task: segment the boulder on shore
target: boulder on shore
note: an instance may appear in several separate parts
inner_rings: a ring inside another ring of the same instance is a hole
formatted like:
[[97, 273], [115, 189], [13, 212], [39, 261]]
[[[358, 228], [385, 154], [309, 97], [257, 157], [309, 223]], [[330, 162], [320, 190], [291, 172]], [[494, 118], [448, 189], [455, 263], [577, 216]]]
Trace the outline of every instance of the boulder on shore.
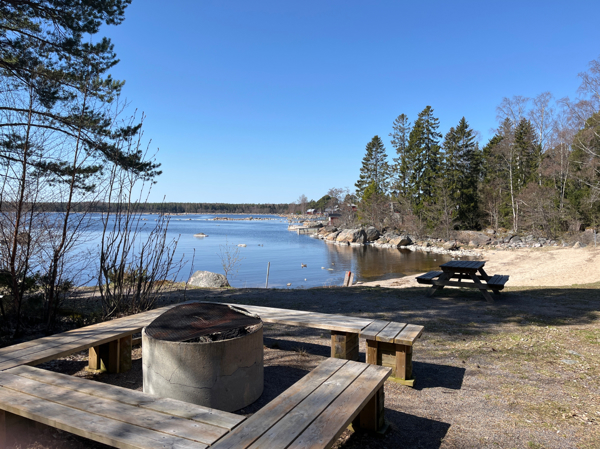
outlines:
[[365, 232], [366, 236], [366, 240], [367, 242], [371, 242], [375, 241], [380, 238], [380, 233], [375, 227], [371, 226], [371, 227], [366, 228]]
[[366, 234], [364, 230], [360, 229], [348, 229], [340, 232], [336, 239], [337, 242], [356, 243], [365, 243], [366, 239]]
[[482, 245], [480, 246], [491, 244], [491, 236], [481, 232], [473, 231], [458, 231], [456, 235], [457, 240], [462, 243], [468, 243], [473, 246]]
[[458, 249], [458, 245], [456, 241], [452, 240], [443, 244], [443, 248], [447, 250], [454, 250]]
[[407, 246], [412, 244], [412, 242], [411, 238], [407, 235], [401, 235], [399, 236], [395, 236], [389, 240], [389, 244], [395, 246], [393, 247]]
[[224, 275], [207, 271], [197, 271], [192, 274], [187, 283], [192, 286], [199, 287], [212, 288], [231, 287], [227, 279]]

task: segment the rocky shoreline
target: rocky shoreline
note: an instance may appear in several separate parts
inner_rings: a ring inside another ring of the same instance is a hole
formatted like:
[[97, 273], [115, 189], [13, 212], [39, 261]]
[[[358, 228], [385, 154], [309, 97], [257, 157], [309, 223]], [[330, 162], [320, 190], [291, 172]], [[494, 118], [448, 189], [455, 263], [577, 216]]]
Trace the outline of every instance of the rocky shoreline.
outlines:
[[498, 233], [490, 229], [483, 232], [475, 231], [454, 231], [454, 238], [449, 240], [438, 238], [418, 238], [401, 231], [387, 231], [383, 233], [372, 227], [349, 229], [339, 229], [333, 226], [325, 226], [319, 223], [307, 222], [305, 226], [320, 229], [312, 237], [320, 239], [329, 244], [356, 246], [362, 246], [371, 245], [378, 248], [397, 249], [403, 249], [441, 254], [448, 254], [453, 256], [482, 257], [484, 250], [508, 250], [524, 248], [565, 247], [583, 248], [588, 245], [582, 241], [593, 239], [593, 234], [587, 235], [588, 231], [584, 232], [581, 239], [572, 244], [566, 242], [543, 238], [537, 238], [532, 235], [521, 236], [507, 232]]

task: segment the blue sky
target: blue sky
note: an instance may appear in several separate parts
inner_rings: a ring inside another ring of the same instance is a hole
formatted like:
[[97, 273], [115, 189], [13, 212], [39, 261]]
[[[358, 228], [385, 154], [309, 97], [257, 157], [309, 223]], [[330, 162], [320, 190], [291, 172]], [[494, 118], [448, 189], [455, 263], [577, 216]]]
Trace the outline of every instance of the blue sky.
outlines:
[[152, 140], [150, 148], [157, 149], [163, 172], [149, 199], [179, 202], [278, 203], [292, 202], [302, 194], [316, 201], [331, 187], [354, 187], [367, 143], [375, 134], [383, 138], [390, 158], [394, 152], [388, 138], [394, 118], [405, 112], [412, 121], [427, 104], [433, 107], [443, 135], [464, 116], [485, 143], [496, 125], [496, 107], [503, 98], [515, 95], [532, 96], [550, 90], [556, 98], [576, 96], [579, 72], [586, 70], [588, 62], [600, 56], [600, 1], [418, 1], [263, 1], [133, 0], [122, 25], [102, 28], [102, 33], [112, 39], [121, 62], [111, 71], [114, 77], [127, 81], [123, 92], [130, 104], [127, 112], [145, 112], [145, 137]]

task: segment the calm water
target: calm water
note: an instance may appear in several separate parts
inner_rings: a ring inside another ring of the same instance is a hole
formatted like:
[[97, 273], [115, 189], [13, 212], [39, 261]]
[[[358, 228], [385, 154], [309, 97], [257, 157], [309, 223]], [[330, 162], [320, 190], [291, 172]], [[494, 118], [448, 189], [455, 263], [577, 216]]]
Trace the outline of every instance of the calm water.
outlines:
[[[381, 249], [370, 246], [356, 247], [332, 245], [306, 235], [300, 235], [287, 230], [288, 221], [279, 217], [252, 215], [256, 218], [271, 218], [267, 220], [239, 221], [215, 221], [211, 219], [218, 215], [186, 215], [172, 217], [169, 227], [169, 237], [180, 237], [175, 260], [183, 256], [187, 263], [178, 276], [180, 281], [189, 278], [193, 258], [193, 269], [224, 273], [219, 255], [220, 246], [246, 244], [246, 247], [237, 247], [242, 258], [237, 274], [229, 279], [233, 287], [265, 287], [268, 261], [270, 265], [269, 287], [285, 287], [290, 282], [293, 289], [342, 284], [345, 272], [349, 270], [355, 272], [355, 281], [374, 281], [429, 271], [450, 260], [449, 256], [403, 250]], [[146, 215], [148, 227], [153, 225], [156, 216]], [[219, 215], [217, 217], [244, 218], [243, 215]], [[209, 235], [203, 238], [193, 237], [197, 232]]]

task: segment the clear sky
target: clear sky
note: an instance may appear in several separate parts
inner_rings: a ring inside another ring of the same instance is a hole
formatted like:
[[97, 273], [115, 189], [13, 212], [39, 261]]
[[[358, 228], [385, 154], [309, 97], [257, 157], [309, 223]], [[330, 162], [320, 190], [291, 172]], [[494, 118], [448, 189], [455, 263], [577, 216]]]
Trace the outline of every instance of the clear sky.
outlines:
[[503, 98], [515, 95], [532, 96], [550, 90], [556, 97], [575, 96], [579, 81], [577, 74], [585, 70], [590, 60], [600, 57], [600, 0], [581, 1], [379, 1], [327, 0], [279, 1], [133, 0], [122, 25], [102, 28], [102, 33], [112, 39], [121, 62], [112, 71], [113, 76], [126, 81], [124, 93], [130, 103], [129, 112], [142, 111], [146, 114], [145, 137], [152, 139], [151, 148], [158, 149], [163, 172], [149, 199], [181, 202], [276, 203], [292, 202], [302, 194], [317, 201], [330, 187], [354, 187], [367, 144], [375, 134], [383, 139], [390, 157], [395, 153], [388, 139], [394, 118], [405, 112], [412, 121], [427, 104], [433, 107], [443, 135], [464, 116], [485, 143], [496, 125], [496, 107]]

